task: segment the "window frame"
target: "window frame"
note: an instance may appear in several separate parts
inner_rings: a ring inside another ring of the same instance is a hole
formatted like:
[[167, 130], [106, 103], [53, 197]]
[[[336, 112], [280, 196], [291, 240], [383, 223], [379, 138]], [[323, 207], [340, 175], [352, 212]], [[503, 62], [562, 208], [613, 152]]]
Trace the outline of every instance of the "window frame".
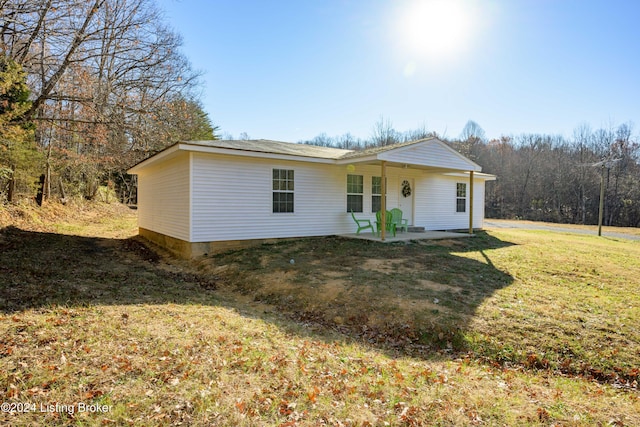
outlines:
[[273, 168], [272, 171], [272, 213], [277, 214], [284, 213], [295, 214], [295, 172], [293, 169]]
[[[466, 210], [467, 200], [467, 183], [461, 182], [457, 182], [456, 185], [456, 206], [455, 204], [456, 213], [466, 213], [467, 209]], [[463, 195], [460, 194], [463, 193]]]
[[[346, 199], [346, 211], [349, 212], [360, 213], [364, 212], [364, 175], [348, 174], [346, 182], [347, 186], [346, 191], [347, 198]], [[353, 178], [359, 178], [359, 182], [352, 182]], [[354, 207], [353, 201], [360, 201], [355, 203], [358, 205], [355, 210]], [[349, 190], [361, 190], [359, 191], [351, 191]], [[353, 188], [355, 184], [356, 188]]]
[[[371, 190], [371, 213], [375, 213], [381, 210], [382, 204], [381, 206], [382, 194], [382, 176], [372, 176], [371, 185], [372, 183]], [[377, 179], [379, 183], [378, 187], [379, 191], [378, 193], [375, 192], [376, 186], [373, 181]], [[378, 206], [378, 209], [375, 209], [376, 205]], [[376, 197], [378, 201], [374, 201]], [[385, 180], [386, 182], [386, 177]]]

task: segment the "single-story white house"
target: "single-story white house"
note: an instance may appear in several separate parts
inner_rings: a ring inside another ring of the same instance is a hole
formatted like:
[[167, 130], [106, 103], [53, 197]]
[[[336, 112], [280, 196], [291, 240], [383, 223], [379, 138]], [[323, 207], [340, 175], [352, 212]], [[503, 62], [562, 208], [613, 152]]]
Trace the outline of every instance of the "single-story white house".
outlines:
[[[375, 212], [381, 209], [400, 208], [409, 224], [431, 230], [475, 229], [483, 227], [485, 182], [496, 177], [481, 173], [481, 167], [436, 138], [426, 139], [358, 151], [265, 140], [223, 140], [178, 142], [131, 168], [128, 173], [138, 175], [138, 218], [140, 235], [184, 257], [193, 257], [248, 243], [284, 238], [336, 235], [354, 233], [357, 229], [350, 212], [354, 211], [357, 217], [375, 220]], [[386, 187], [386, 199], [382, 200], [383, 187]]]

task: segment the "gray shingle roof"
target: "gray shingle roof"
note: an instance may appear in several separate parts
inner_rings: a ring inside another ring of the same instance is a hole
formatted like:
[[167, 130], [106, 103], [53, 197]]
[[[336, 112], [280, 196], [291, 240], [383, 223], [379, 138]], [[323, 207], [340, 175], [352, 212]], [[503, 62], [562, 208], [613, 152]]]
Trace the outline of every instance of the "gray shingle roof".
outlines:
[[[434, 140], [444, 144], [435, 137], [378, 147], [374, 147], [359, 151], [309, 145], [298, 143], [292, 143], [260, 139], [261, 140], [217, 140], [195, 141], [181, 141], [167, 148], [163, 152], [173, 149], [174, 154], [176, 148], [189, 150], [186, 146], [199, 147], [206, 147], [214, 149], [233, 150], [248, 152], [313, 158], [325, 160], [348, 161], [360, 159], [367, 162], [372, 158], [376, 159], [378, 154]], [[130, 173], [134, 173], [144, 165], [148, 165], [161, 158], [158, 153], [130, 168]], [[475, 166], [475, 170], [479, 172], [482, 168], [458, 153], [466, 161]], [[452, 167], [454, 171], [461, 168], [457, 167]], [[256, 154], [256, 157], [263, 157], [259, 154]], [[432, 164], [429, 166], [438, 166]]]
[[403, 147], [412, 145], [433, 139], [435, 138], [431, 137], [430, 138], [400, 143], [384, 146], [376, 147], [372, 147], [364, 150], [356, 151], [352, 151], [348, 153], [341, 157], [341, 159], [357, 158], [377, 154], [388, 151]]
[[359, 151], [309, 145], [305, 144], [284, 142], [260, 139], [261, 140], [222, 140], [200, 141], [184, 141], [185, 144], [236, 150], [248, 151], [299, 156], [306, 157], [330, 159], [346, 159], [364, 157], [407, 146], [433, 139], [434, 138], [427, 138], [425, 139], [395, 144], [379, 147], [374, 147]]
[[327, 147], [322, 147], [303, 144], [291, 143], [259, 139], [261, 140], [223, 140], [201, 141], [184, 141], [185, 144], [227, 149], [268, 153], [290, 155], [306, 157], [330, 159], [339, 159], [348, 154], [354, 151]]

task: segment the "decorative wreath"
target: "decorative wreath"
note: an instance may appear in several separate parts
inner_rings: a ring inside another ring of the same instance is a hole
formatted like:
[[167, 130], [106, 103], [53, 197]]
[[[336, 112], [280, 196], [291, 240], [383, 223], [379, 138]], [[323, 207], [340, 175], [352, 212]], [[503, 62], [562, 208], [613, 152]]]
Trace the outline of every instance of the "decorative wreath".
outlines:
[[405, 198], [411, 195], [412, 191], [410, 184], [408, 180], [404, 180], [402, 183], [402, 194]]

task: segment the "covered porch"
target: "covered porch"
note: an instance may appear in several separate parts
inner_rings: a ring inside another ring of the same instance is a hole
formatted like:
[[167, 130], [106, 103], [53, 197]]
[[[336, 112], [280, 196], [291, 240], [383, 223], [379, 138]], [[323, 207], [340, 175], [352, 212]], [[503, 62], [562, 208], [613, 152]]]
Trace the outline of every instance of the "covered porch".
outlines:
[[[409, 218], [408, 225], [423, 226], [437, 230], [439, 225], [446, 229], [467, 229], [469, 234], [433, 231], [419, 232], [412, 230], [406, 234], [398, 232], [395, 237], [383, 226], [378, 236], [365, 233], [343, 235], [347, 237], [378, 241], [403, 241], [425, 239], [439, 239], [454, 238], [472, 235], [474, 228], [474, 180], [485, 179], [490, 176], [481, 173], [481, 167], [454, 150], [441, 141], [430, 139], [418, 143], [398, 144], [391, 147], [377, 147], [344, 156], [337, 163], [347, 165], [349, 172], [361, 167], [377, 168], [380, 184], [379, 194], [381, 194], [379, 207], [373, 209], [380, 213], [379, 223], [386, 223], [386, 216], [392, 208], [399, 208], [403, 213], [403, 219]], [[457, 218], [453, 227], [425, 219], [426, 199], [444, 215], [452, 215], [447, 209], [455, 203], [462, 202], [465, 206], [452, 212]], [[427, 175], [431, 183], [436, 181], [433, 177], [444, 177], [459, 180], [463, 194], [457, 194], [447, 187], [444, 191], [452, 191], [442, 197], [442, 180], [427, 189]], [[395, 193], [397, 200], [393, 197], [388, 199], [388, 185], [398, 187], [401, 181], [403, 186], [402, 190]], [[420, 193], [422, 212], [417, 210], [415, 185]], [[431, 195], [435, 190], [441, 199], [437, 202], [432, 202]], [[390, 175], [398, 181], [388, 183], [386, 178]], [[442, 208], [443, 198], [447, 204], [447, 208]], [[462, 224], [462, 216], [467, 218]], [[366, 210], [353, 212], [362, 212], [366, 215]], [[417, 215], [422, 217], [416, 222]]]
[[434, 240], [451, 239], [473, 237], [473, 234], [461, 232], [441, 231], [410, 231], [406, 232], [397, 232], [396, 237], [388, 234], [384, 237], [375, 233], [363, 232], [359, 234], [353, 233], [339, 235], [339, 237], [354, 239], [366, 240], [385, 243], [404, 242], [419, 240]]

